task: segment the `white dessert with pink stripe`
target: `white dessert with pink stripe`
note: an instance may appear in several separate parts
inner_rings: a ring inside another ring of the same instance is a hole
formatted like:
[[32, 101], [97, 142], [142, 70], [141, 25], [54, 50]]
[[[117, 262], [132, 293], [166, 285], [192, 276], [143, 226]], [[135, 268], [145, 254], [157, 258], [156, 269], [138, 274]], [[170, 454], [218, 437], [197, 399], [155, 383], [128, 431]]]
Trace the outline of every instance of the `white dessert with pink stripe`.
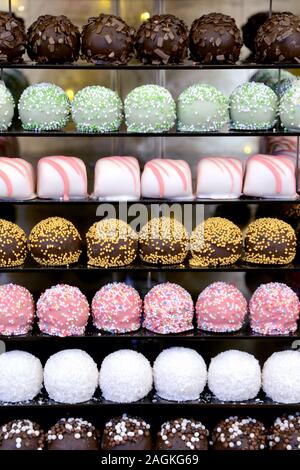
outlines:
[[242, 195], [243, 175], [243, 164], [237, 159], [229, 157], [205, 157], [200, 159], [197, 166], [196, 198], [223, 199], [233, 199], [238, 198]]
[[37, 174], [37, 193], [39, 198], [48, 199], [59, 199], [63, 200], [76, 199], [82, 199], [87, 197], [87, 176], [85, 164], [80, 158], [68, 156], [48, 156], [40, 159], [38, 163]]
[[32, 165], [26, 161], [20, 158], [0, 157], [0, 198], [10, 200], [27, 200], [35, 197], [35, 182], [34, 171]]
[[159, 198], [178, 200], [193, 199], [192, 182], [192, 177], [190, 168], [187, 162], [180, 160], [155, 158], [145, 164], [141, 180], [142, 196], [145, 198]]
[[140, 169], [138, 161], [135, 157], [129, 156], [111, 156], [109, 157], [104, 157], [98, 160], [95, 167], [94, 191], [92, 196], [96, 199], [100, 200], [123, 201], [136, 200], [140, 199]]
[[277, 198], [281, 199], [288, 198], [297, 198], [296, 187], [295, 165], [289, 157], [285, 156], [274, 156], [261, 154], [257, 154], [249, 158], [247, 162], [243, 194], [250, 196], [268, 198]]

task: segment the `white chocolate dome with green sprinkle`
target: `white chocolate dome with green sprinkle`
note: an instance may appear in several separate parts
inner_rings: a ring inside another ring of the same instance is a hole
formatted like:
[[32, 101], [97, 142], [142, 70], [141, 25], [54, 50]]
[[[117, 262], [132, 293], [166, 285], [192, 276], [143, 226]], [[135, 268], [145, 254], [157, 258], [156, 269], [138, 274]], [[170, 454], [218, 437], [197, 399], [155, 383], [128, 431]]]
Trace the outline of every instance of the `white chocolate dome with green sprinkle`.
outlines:
[[179, 131], [194, 132], [206, 132], [219, 130], [229, 121], [228, 102], [228, 98], [221, 92], [211, 85], [203, 84], [194, 84], [182, 92], [179, 97], [177, 106], [178, 120], [177, 126]]
[[274, 91], [263, 83], [249, 82], [239, 86], [234, 90], [229, 99], [230, 107], [231, 126], [233, 129], [244, 130], [261, 130], [273, 128], [276, 123], [278, 99]]
[[6, 87], [3, 82], [0, 82], [0, 131], [4, 131], [8, 129], [8, 128], [11, 124], [14, 112], [14, 107], [15, 105], [14, 100], [11, 93], [10, 92]]
[[23, 129], [31, 131], [54, 131], [63, 129], [69, 121], [70, 113], [70, 102], [66, 94], [62, 88], [54, 84], [48, 83], [39, 83], [30, 86], [23, 91], [18, 104], [19, 114], [22, 123]]
[[132, 90], [127, 96], [125, 100], [125, 118], [128, 132], [147, 133], [154, 133], [167, 132], [174, 126], [176, 117], [176, 106], [171, 94], [166, 88], [152, 84], [151, 84], [138, 87]]
[[281, 123], [284, 128], [292, 130], [294, 129], [299, 131], [300, 127], [300, 80], [297, 80], [284, 94], [280, 100], [279, 111]]
[[108, 88], [101, 86], [88, 86], [77, 92], [72, 103], [72, 117], [76, 125], [77, 130], [81, 132], [94, 133], [104, 133], [117, 131], [122, 123], [123, 113], [123, 107], [121, 99], [116, 92]]

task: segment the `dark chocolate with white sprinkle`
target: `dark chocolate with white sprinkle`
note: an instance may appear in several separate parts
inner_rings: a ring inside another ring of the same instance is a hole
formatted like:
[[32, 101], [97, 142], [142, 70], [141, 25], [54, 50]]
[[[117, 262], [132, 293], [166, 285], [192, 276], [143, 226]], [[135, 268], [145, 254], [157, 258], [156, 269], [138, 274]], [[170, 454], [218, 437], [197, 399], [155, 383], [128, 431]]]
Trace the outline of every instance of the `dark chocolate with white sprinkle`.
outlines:
[[81, 52], [82, 58], [89, 62], [100, 63], [126, 64], [133, 57], [135, 30], [119, 17], [114, 15], [101, 14], [97, 17], [92, 17], [88, 19], [88, 23], [82, 27], [82, 45]]
[[78, 27], [73, 24], [66, 16], [62, 15], [58, 16], [46, 15], [42, 15], [28, 28], [28, 44], [27, 48], [30, 59], [40, 63], [51, 63], [56, 64], [71, 63], [78, 60], [80, 47], [80, 33]]
[[194, 20], [191, 27], [189, 35], [189, 45], [192, 60], [206, 64], [235, 64], [239, 58], [241, 48], [243, 44], [240, 31], [236, 24], [234, 19], [230, 16], [218, 13], [211, 13]]
[[243, 418], [232, 416], [222, 421], [214, 428], [212, 435], [212, 443], [214, 450], [264, 450], [266, 447], [266, 434], [264, 425], [255, 419], [249, 417]]
[[12, 421], [0, 427], [0, 450], [43, 450], [45, 442], [45, 436], [43, 431], [39, 425], [27, 419], [18, 420]]
[[98, 438], [99, 440], [99, 434], [95, 427], [89, 422], [81, 418], [75, 418], [71, 417], [69, 418], [62, 418], [48, 431], [46, 437], [48, 446], [48, 450], [99, 450]]
[[102, 450], [152, 450], [152, 441], [150, 433], [150, 425], [145, 422], [142, 418], [128, 416], [124, 413], [121, 417], [117, 417], [112, 419], [106, 423], [102, 439]]
[[135, 46], [138, 59], [145, 64], [158, 64], [179, 63], [183, 62], [187, 55], [188, 37], [188, 29], [186, 25], [182, 20], [171, 14], [154, 15], [142, 24], [137, 32]]
[[162, 424], [160, 432], [158, 433], [156, 447], [157, 450], [208, 450], [208, 431], [202, 423], [191, 419], [180, 418], [170, 421], [168, 421]]
[[273, 14], [259, 29], [255, 41], [256, 61], [259, 63], [300, 63], [300, 16], [296, 16], [288, 12], [283, 12], [285, 13]]
[[300, 450], [300, 413], [296, 413], [293, 415], [284, 415], [276, 419], [273, 425], [270, 430], [268, 437], [269, 446], [270, 450]]
[[12, 15], [7, 12], [0, 11], [0, 62], [18, 62], [22, 61], [22, 56], [25, 52], [26, 40], [26, 35], [24, 23], [21, 19], [12, 14]]

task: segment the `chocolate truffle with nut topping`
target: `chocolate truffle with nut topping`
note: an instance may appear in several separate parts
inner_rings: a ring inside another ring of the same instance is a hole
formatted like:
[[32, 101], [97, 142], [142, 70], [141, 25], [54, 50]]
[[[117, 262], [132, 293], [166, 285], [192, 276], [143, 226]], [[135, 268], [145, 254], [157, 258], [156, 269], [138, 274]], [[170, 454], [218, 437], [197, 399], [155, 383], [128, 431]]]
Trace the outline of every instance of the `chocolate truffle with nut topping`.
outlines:
[[184, 226], [178, 221], [176, 219], [162, 216], [162, 217], [153, 218], [143, 226], [139, 234], [139, 254], [141, 259], [146, 262], [152, 264], [160, 264], [164, 265], [173, 264], [179, 264], [183, 262], [188, 253], [188, 234]]
[[138, 237], [135, 231], [125, 222], [121, 220], [110, 218], [112, 219], [104, 219], [93, 224], [88, 231], [86, 235], [87, 246], [88, 264], [94, 266], [108, 267], [129, 265], [134, 261], [137, 255], [138, 245]]
[[19, 266], [24, 264], [28, 252], [27, 245], [27, 238], [25, 232], [17, 225], [4, 219], [0, 219], [0, 267], [8, 267]]
[[0, 427], [0, 450], [43, 450], [45, 442], [45, 436], [43, 431], [39, 425], [27, 419], [22, 419], [18, 420], [12, 421]]
[[296, 254], [296, 235], [294, 229], [287, 223], [276, 218], [266, 217], [268, 218], [261, 218], [256, 220], [249, 225], [245, 236], [244, 259], [246, 262], [265, 265], [266, 264], [274, 264], [283, 265], [292, 262]]
[[255, 419], [249, 417], [243, 418], [232, 416], [222, 421], [214, 428], [212, 435], [212, 444], [214, 450], [264, 450], [266, 447], [266, 431], [263, 424]]
[[200, 421], [196, 421], [192, 419], [181, 418], [163, 423], [157, 437], [156, 450], [183, 450], [187, 451], [196, 450], [196, 451], [203, 450], [208, 450], [208, 431], [204, 425]]
[[82, 58], [89, 62], [102, 63], [127, 64], [133, 55], [135, 30], [119, 17], [114, 15], [106, 14], [101, 14], [97, 17], [92, 17], [88, 19], [88, 23], [82, 27]]
[[142, 24], [137, 32], [135, 46], [138, 59], [145, 64], [160, 64], [179, 63], [183, 62], [187, 55], [188, 35], [188, 29], [186, 25], [182, 20], [171, 14], [165, 14], [163, 15], [155, 15], [144, 22]]
[[26, 36], [24, 24], [23, 20], [10, 13], [1, 11], [0, 14], [0, 62], [18, 62], [22, 61], [22, 56], [25, 52], [26, 40]]
[[191, 59], [198, 62], [206, 64], [221, 64], [225, 63], [230, 64], [235, 64], [239, 58], [241, 48], [243, 44], [240, 31], [236, 24], [234, 19], [230, 16], [218, 13], [209, 13], [211, 14], [201, 16], [192, 23], [189, 35], [189, 44], [191, 55]]
[[78, 262], [81, 252], [81, 238], [75, 226], [69, 221], [60, 217], [50, 217], [43, 220], [33, 227], [29, 236], [29, 242], [28, 246], [32, 257], [40, 264], [50, 266], [69, 265]]
[[28, 43], [27, 48], [30, 59], [39, 63], [49, 63], [56, 64], [71, 63], [78, 60], [80, 45], [80, 33], [78, 27], [73, 24], [66, 16], [62, 15], [58, 16], [46, 15], [42, 15], [28, 28]]
[[192, 255], [190, 262], [190, 266], [204, 266], [202, 267], [229, 265], [233, 264], [241, 257], [243, 244], [242, 233], [239, 227], [229, 220], [221, 217], [211, 217], [198, 225], [192, 232], [190, 240], [190, 247]]
[[150, 425], [145, 422], [142, 418], [128, 416], [124, 414], [120, 417], [114, 418], [107, 422], [104, 429], [101, 446], [103, 450], [112, 450], [116, 451], [133, 450], [152, 450], [152, 440], [150, 432]]
[[255, 42], [256, 60], [260, 63], [300, 63], [300, 16], [296, 16], [289, 12], [273, 14], [258, 30]]
[[55, 425], [51, 427], [46, 436], [47, 444], [47, 449], [52, 451], [63, 450], [81, 450], [95, 451], [99, 449], [98, 438], [99, 440], [99, 434], [95, 427], [89, 422], [81, 418], [61, 418]]

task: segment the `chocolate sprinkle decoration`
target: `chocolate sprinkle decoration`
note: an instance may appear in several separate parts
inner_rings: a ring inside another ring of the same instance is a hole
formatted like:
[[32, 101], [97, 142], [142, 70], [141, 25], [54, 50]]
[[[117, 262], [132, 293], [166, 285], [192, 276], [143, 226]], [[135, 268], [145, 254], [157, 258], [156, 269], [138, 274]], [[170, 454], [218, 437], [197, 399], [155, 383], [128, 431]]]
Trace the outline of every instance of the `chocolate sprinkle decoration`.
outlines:
[[152, 446], [152, 441], [150, 433], [150, 425], [141, 418], [128, 416], [124, 413], [121, 417], [117, 417], [112, 419], [106, 423], [102, 439], [102, 450], [151, 450]]
[[236, 24], [234, 19], [230, 16], [218, 13], [211, 13], [194, 20], [191, 27], [189, 35], [189, 45], [192, 60], [206, 64], [224, 64], [235, 64], [239, 58], [241, 48], [243, 44], [240, 31]]
[[208, 431], [202, 423], [191, 419], [180, 418], [170, 421], [168, 421], [161, 425], [161, 429], [157, 436], [156, 450], [178, 450], [193, 451], [208, 450]]
[[0, 450], [43, 450], [45, 442], [45, 436], [43, 431], [39, 425], [27, 419], [18, 420], [12, 421], [0, 427]]
[[143, 64], [160, 64], [179, 63], [183, 62], [187, 55], [188, 37], [188, 29], [186, 25], [182, 20], [171, 14], [155, 15], [144, 22], [142, 24], [137, 32], [135, 46], [137, 57]]
[[93, 424], [81, 418], [75, 418], [71, 417], [69, 418], [62, 418], [53, 426], [50, 429], [47, 433], [47, 438], [48, 450], [98, 450], [99, 446], [98, 441], [99, 437], [99, 433]]
[[287, 414], [277, 418], [274, 423], [270, 430], [268, 437], [268, 441], [270, 450], [300, 450], [300, 413], [298, 412], [293, 415], [287, 415]]
[[42, 15], [28, 28], [28, 44], [27, 48], [30, 59], [39, 63], [51, 63], [56, 64], [71, 63], [78, 60], [80, 47], [80, 33], [78, 27], [73, 24], [65, 15], [56, 16], [48, 15]]
[[255, 41], [256, 61], [260, 63], [299, 63], [300, 57], [300, 16], [296, 16], [289, 12], [285, 12], [283, 13], [273, 14], [258, 30]]
[[97, 17], [92, 17], [88, 19], [88, 23], [82, 27], [82, 40], [81, 57], [89, 62], [100, 63], [127, 64], [133, 55], [133, 47], [135, 34], [135, 30], [119, 17], [113, 15], [101, 14]]
[[221, 421], [215, 428], [212, 434], [212, 442], [214, 450], [264, 450], [266, 447], [266, 434], [264, 425], [255, 419], [247, 417], [245, 418], [240, 418], [236, 416], [233, 416]]
[[22, 56], [25, 52], [26, 40], [26, 36], [24, 24], [23, 20], [17, 17], [6, 12], [0, 11], [0, 62], [15, 62], [17, 63], [22, 61]]

